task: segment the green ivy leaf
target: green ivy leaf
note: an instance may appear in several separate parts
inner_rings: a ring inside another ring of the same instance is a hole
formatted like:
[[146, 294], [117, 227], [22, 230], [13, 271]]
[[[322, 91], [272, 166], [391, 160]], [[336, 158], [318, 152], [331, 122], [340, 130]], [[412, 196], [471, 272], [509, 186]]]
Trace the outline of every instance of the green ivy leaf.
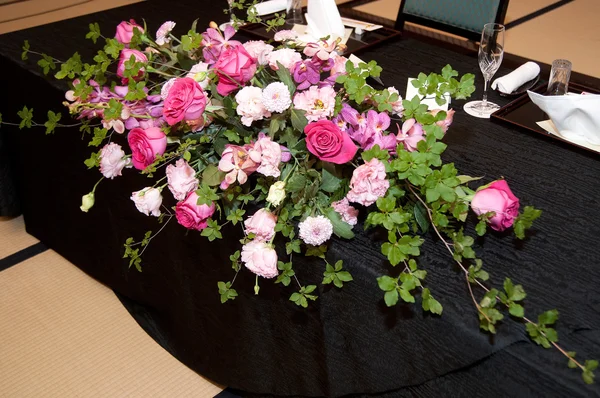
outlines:
[[17, 114], [21, 119], [21, 121], [19, 125], [19, 129], [23, 129], [24, 127], [31, 128], [32, 124], [33, 113], [33, 109], [28, 109], [25, 105], [24, 107], [21, 111], [17, 112]]
[[206, 167], [202, 173], [202, 182], [210, 186], [217, 186], [223, 181], [225, 174], [219, 170], [217, 166], [211, 164]]
[[304, 132], [304, 129], [308, 123], [308, 121], [305, 115], [305, 111], [297, 109], [292, 109], [291, 112], [290, 118], [294, 129], [300, 132]]

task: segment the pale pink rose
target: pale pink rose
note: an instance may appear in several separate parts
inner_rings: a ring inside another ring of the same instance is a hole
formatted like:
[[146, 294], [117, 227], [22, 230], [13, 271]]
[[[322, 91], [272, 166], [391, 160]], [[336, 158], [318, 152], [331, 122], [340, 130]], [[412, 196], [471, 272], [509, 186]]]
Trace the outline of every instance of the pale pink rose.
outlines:
[[302, 60], [301, 54], [294, 50], [289, 48], [285, 48], [271, 52], [268, 56], [268, 62], [272, 70], [278, 70], [277, 62], [281, 63], [287, 70], [292, 70], [296, 63]]
[[411, 152], [416, 151], [418, 142], [424, 140], [425, 140], [424, 133], [421, 125], [412, 117], [404, 122], [396, 137], [397, 141], [402, 143], [407, 151]]
[[118, 26], [117, 24], [115, 39], [116, 37], [117, 41], [127, 46], [129, 45], [134, 34], [134, 28], [138, 28], [141, 34], [145, 30], [132, 19], [128, 22], [123, 20]]
[[178, 78], [172, 85], [168, 91], [167, 96], [163, 105], [163, 116], [166, 122], [171, 126], [183, 120], [190, 121], [195, 121], [202, 117], [207, 104], [207, 98], [204, 92], [200, 86], [194, 79], [187, 78]]
[[171, 39], [169, 35], [176, 25], [176, 23], [172, 21], [166, 21], [161, 25], [157, 31], [156, 36], [156, 43], [160, 46], [167, 44], [171, 41]]
[[109, 143], [102, 148], [100, 154], [100, 171], [104, 177], [111, 179], [117, 176], [121, 176], [122, 169], [131, 163], [131, 159], [125, 158], [125, 154], [121, 146], [115, 143]]
[[265, 65], [269, 63], [268, 58], [269, 54], [273, 51], [274, 47], [271, 45], [265, 43], [265, 42], [261, 40], [259, 41], [246, 41], [243, 45], [246, 50], [251, 56], [257, 60], [260, 65]]
[[218, 169], [223, 172], [227, 173], [223, 181], [221, 182], [220, 187], [224, 190], [237, 181], [241, 184], [244, 184], [250, 174], [257, 170], [260, 162], [260, 154], [254, 151], [254, 153], [249, 153], [253, 146], [247, 145], [243, 147], [235, 145], [226, 145], [218, 165]]
[[213, 215], [216, 208], [213, 202], [209, 207], [207, 204], [197, 205], [198, 196], [195, 192], [191, 192], [184, 201], [177, 202], [175, 213], [178, 223], [186, 228], [200, 231], [207, 227], [207, 220]]
[[139, 170], [143, 170], [155, 160], [157, 155], [161, 155], [165, 152], [167, 144], [167, 139], [165, 134], [157, 127], [151, 127], [146, 129], [135, 128], [130, 131], [127, 138], [132, 154], [132, 162], [134, 167]]
[[255, 236], [254, 240], [259, 241], [270, 241], [274, 237], [275, 233], [274, 229], [277, 222], [277, 216], [265, 209], [260, 209], [244, 222], [246, 235], [247, 234], [253, 233]]
[[[125, 62], [128, 62], [132, 56], [136, 58], [136, 62], [140, 62], [146, 64], [148, 60], [145, 54], [140, 51], [136, 50], [128, 49], [126, 48], [121, 51], [117, 68], [117, 76], [124, 78], [125, 66]], [[145, 71], [143, 67], [139, 69], [137, 76], [133, 79], [137, 79], [142, 77]]]
[[224, 49], [221, 53], [214, 67], [216, 73], [218, 77], [217, 92], [224, 97], [244, 85], [251, 80], [255, 73], [257, 68], [257, 60], [251, 56], [242, 45], [236, 45]]
[[175, 165], [168, 165], [166, 168], [166, 173], [169, 189], [176, 200], [184, 200], [191, 191], [195, 191], [198, 187], [199, 181], [196, 177], [196, 171], [183, 159], [178, 159]]
[[368, 206], [374, 203], [379, 197], [384, 197], [389, 187], [389, 182], [386, 178], [385, 166], [378, 158], [373, 158], [368, 162], [360, 166], [354, 170], [350, 183], [350, 190], [346, 197], [349, 202], [353, 202]]
[[160, 189], [150, 187], [146, 187], [146, 188], [132, 193], [131, 199], [134, 203], [137, 209], [142, 213], [146, 215], [151, 215], [157, 217], [161, 214], [160, 208], [162, 203], [162, 197]]
[[278, 276], [277, 263], [277, 254], [270, 244], [260, 241], [252, 241], [242, 246], [241, 258], [246, 267], [252, 272], [264, 278], [272, 278]]
[[334, 111], [336, 94], [334, 89], [329, 86], [319, 88], [316, 86], [312, 86], [307, 90], [303, 91], [296, 94], [293, 101], [295, 108], [303, 110], [306, 112], [306, 117], [309, 122], [321, 120], [332, 116]]
[[271, 138], [263, 133], [259, 133], [259, 139], [255, 142], [250, 154], [254, 159], [258, 159], [260, 156], [260, 164], [256, 171], [266, 176], [279, 177], [280, 175], [279, 165], [282, 160], [282, 153], [281, 146], [277, 143], [272, 141]]
[[332, 163], [339, 164], [347, 163], [353, 159], [358, 149], [346, 131], [341, 131], [337, 124], [329, 120], [318, 120], [320, 121], [310, 123], [305, 127], [304, 132], [306, 136], [306, 144], [308, 151], [321, 160]]
[[342, 200], [332, 203], [333, 209], [341, 216], [342, 220], [352, 226], [356, 225], [358, 220], [357, 219], [359, 212], [356, 208], [350, 206], [347, 198], [343, 198]]
[[248, 86], [243, 88], [235, 95], [235, 99], [238, 105], [236, 109], [237, 114], [241, 116], [241, 120], [242, 124], [249, 127], [255, 121], [270, 117], [271, 113], [265, 108], [262, 102], [262, 90], [258, 87], [252, 86]]
[[497, 180], [488, 185], [481, 188], [476, 192], [471, 202], [471, 207], [476, 214], [481, 215], [492, 211], [496, 214], [488, 220], [491, 228], [497, 231], [502, 231], [513, 225], [515, 218], [519, 215], [518, 211], [520, 206], [519, 199], [513, 194], [505, 180]]
[[[436, 126], [437, 125], [441, 127], [444, 133], [446, 133], [453, 121], [453, 117], [455, 112], [453, 109], [449, 109], [451, 110], [446, 111], [446, 118], [443, 120], [436, 122]], [[435, 116], [436, 115], [441, 111], [439, 110], [433, 110], [432, 109], [431, 114]]]
[[333, 232], [333, 226], [330, 220], [322, 215], [314, 217], [307, 217], [304, 221], [299, 223], [299, 236], [302, 241], [307, 244], [318, 246], [324, 243], [330, 239]]

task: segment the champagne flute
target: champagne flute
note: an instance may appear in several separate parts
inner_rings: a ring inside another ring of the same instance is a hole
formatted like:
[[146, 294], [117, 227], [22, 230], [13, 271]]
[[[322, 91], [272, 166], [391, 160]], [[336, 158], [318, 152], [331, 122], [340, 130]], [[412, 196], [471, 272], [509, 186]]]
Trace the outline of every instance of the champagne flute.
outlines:
[[481, 37], [478, 54], [478, 62], [484, 78], [484, 87], [482, 100], [468, 102], [464, 106], [465, 111], [470, 115], [481, 118], [489, 118], [491, 114], [501, 107], [500, 106], [487, 100], [487, 92], [488, 84], [499, 68], [503, 58], [504, 48], [504, 36], [505, 28], [502, 24], [489, 23], [484, 25]]

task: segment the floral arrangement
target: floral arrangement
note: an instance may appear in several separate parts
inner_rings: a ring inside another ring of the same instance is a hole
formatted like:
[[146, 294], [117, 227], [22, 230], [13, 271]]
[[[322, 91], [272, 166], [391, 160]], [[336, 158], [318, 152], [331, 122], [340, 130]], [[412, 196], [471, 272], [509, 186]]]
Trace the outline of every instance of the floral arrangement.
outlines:
[[[132, 20], [119, 23], [114, 38], [102, 37], [98, 24], [91, 24], [88, 39], [107, 42], [89, 64], [77, 54], [63, 62], [32, 50], [25, 41], [23, 59], [34, 53], [45, 73], [56, 70], [55, 78], [71, 80], [73, 88], [66, 93], [68, 111], [80, 120], [82, 130], [91, 135], [90, 146], [101, 147], [84, 162], [90, 169], [99, 167], [100, 181], [82, 199], [81, 211], [92, 210], [99, 183], [135, 171], [148, 176], [150, 183], [131, 192], [132, 207], [163, 225], [155, 234], [149, 230], [141, 240], [127, 239], [124, 257], [140, 271], [143, 252], [171, 219], [211, 240], [222, 238], [222, 226], [241, 223], [245, 236], [230, 257], [234, 275], [231, 281], [217, 283], [222, 303], [239, 296], [234, 287], [237, 274], [246, 270], [256, 274], [255, 294], [259, 294], [259, 276], [287, 286], [297, 284], [289, 299], [304, 308], [317, 298], [314, 285], [302, 285], [293, 269], [293, 255], [316, 256], [324, 261], [323, 283], [341, 287], [353, 279], [341, 260], [331, 265], [326, 258], [327, 244], [333, 236], [352, 240], [354, 228], [384, 228], [388, 234], [380, 249], [392, 265], [403, 268], [398, 277], [383, 275], [376, 280], [388, 307], [400, 302], [415, 303], [419, 295], [422, 309], [440, 316], [444, 308], [426, 285], [427, 271], [419, 268], [420, 247], [427, 237], [437, 236], [463, 274], [482, 329], [491, 334], [506, 316], [524, 324], [531, 339], [540, 346], [556, 348], [568, 358], [568, 366], [581, 369], [585, 383], [593, 383], [596, 360], [579, 361], [559, 345], [554, 325], [559, 315], [555, 309], [544, 312], [534, 321], [524, 315], [525, 288], [506, 279], [501, 290], [487, 286], [489, 276], [472, 247], [475, 240], [462, 229], [470, 210], [477, 214], [476, 234], [511, 229], [520, 240], [541, 211], [521, 204], [504, 179], [475, 187], [471, 185], [479, 179], [460, 174], [452, 163], [442, 163], [443, 139], [453, 121], [453, 111], [430, 111], [418, 98], [402, 99], [394, 87], [377, 90], [368, 83], [382, 71], [375, 61], [354, 63], [343, 56], [343, 46], [337, 41], [325, 39], [301, 46], [292, 31], [278, 31], [273, 42], [234, 40], [235, 28], [220, 29], [213, 23], [200, 35], [194, 25], [184, 36], [174, 36], [175, 22], [165, 22], [154, 35]], [[422, 74], [413, 83], [422, 94], [433, 96], [443, 105], [445, 93], [461, 100], [474, 92], [474, 75], [461, 76], [448, 65], [440, 73]], [[32, 109], [22, 109], [20, 128], [34, 126]], [[50, 133], [58, 126], [61, 116], [50, 111], [45, 126]], [[275, 250], [274, 239], [285, 241], [285, 252]], [[172, 196], [175, 206], [163, 205], [163, 196]], [[362, 226], [358, 224], [359, 213], [367, 215]], [[282, 24], [269, 21], [271, 29]], [[474, 287], [483, 292], [478, 300]]]

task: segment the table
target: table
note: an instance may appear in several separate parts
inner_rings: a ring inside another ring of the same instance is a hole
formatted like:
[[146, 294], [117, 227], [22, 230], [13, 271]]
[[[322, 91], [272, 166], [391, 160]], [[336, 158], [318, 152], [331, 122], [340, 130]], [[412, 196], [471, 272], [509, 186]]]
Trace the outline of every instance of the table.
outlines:
[[[227, 259], [240, 234], [239, 228], [224, 231], [226, 239], [212, 243], [171, 223], [145, 254], [143, 273], [128, 268], [121, 256], [124, 241], [130, 236], [140, 237], [148, 229], [158, 230], [154, 221], [135, 211], [129, 197], [131, 192], [147, 185], [144, 177], [130, 173], [98, 188], [95, 207], [87, 214], [79, 212], [80, 196], [90, 191], [98, 176], [82, 164], [92, 150], [79, 138], [78, 129], [64, 129], [48, 137], [40, 130], [22, 131], [6, 128], [11, 160], [19, 185], [19, 194], [28, 232], [120, 295], [135, 318], [161, 344], [186, 365], [217, 382], [257, 394], [336, 396], [354, 393], [382, 393], [388, 397], [491, 396], [600, 396], [598, 388], [585, 386], [559, 353], [533, 346], [520, 325], [505, 320], [494, 338], [479, 332], [477, 318], [462, 277], [440, 245], [431, 240], [422, 250], [421, 267], [431, 271], [426, 282], [445, 309], [442, 317], [425, 315], [418, 307], [402, 305], [386, 308], [374, 278], [392, 271], [380, 253], [377, 230], [359, 231], [355, 241], [333, 240], [327, 259], [343, 259], [356, 280], [340, 290], [319, 285], [319, 299], [304, 311], [287, 300], [293, 290], [262, 281], [260, 296], [253, 296], [254, 275], [241, 272], [235, 284], [240, 297], [221, 306], [216, 282], [232, 278]], [[600, 157], [568, 148], [562, 144], [465, 115], [461, 100], [455, 104], [455, 121], [444, 141], [450, 146], [443, 157], [463, 172], [490, 180], [504, 175], [523, 205], [531, 204], [545, 211], [526, 243], [516, 242], [508, 233], [488, 236], [478, 250], [492, 276], [492, 284], [500, 286], [506, 275], [524, 286], [528, 294], [526, 312], [534, 317], [542, 311], [556, 307], [561, 314], [557, 327], [562, 344], [582, 358], [600, 358], [600, 258], [598, 247], [600, 211]], [[32, 46], [63, 60], [77, 50], [84, 57], [92, 54], [92, 43], [84, 39], [90, 22], [98, 22], [107, 36], [122, 19], [145, 20], [154, 29], [166, 20], [176, 21], [182, 34], [197, 16], [202, 27], [212, 20], [224, 20], [219, 8], [189, 0], [167, 3], [150, 1], [7, 35], [0, 37], [3, 72], [1, 79], [12, 99], [0, 107], [5, 121], [24, 105], [33, 106], [37, 115], [62, 109], [64, 83], [43, 79], [34, 63], [19, 62], [21, 41], [28, 39]], [[440, 69], [448, 62], [461, 73], [473, 72], [481, 84], [476, 58], [407, 37], [361, 54], [362, 59], [375, 59], [384, 69], [382, 80], [404, 92], [407, 77]], [[303, 283], [319, 284], [325, 266], [310, 259], [294, 258], [295, 268]], [[490, 99], [503, 105], [508, 101], [491, 93]]]

